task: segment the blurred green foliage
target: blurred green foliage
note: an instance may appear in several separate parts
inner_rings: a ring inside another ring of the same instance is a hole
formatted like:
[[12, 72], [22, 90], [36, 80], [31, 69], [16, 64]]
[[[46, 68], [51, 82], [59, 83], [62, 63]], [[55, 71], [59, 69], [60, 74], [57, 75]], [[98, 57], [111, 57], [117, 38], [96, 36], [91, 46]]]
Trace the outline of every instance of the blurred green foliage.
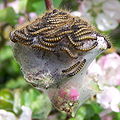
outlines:
[[10, 47], [9, 46], [5, 46], [1, 48], [0, 53], [0, 87], [5, 87], [6, 80], [7, 81], [8, 81], [12, 79], [14, 79], [14, 80], [18, 78], [21, 74], [20, 69], [13, 56], [13, 53]]
[[[44, 13], [46, 8], [45, 9], [45, 4], [44, 0], [34, 0], [36, 1], [32, 0], [23, 0], [28, 2], [25, 3], [27, 3], [26, 7], [26, 11], [29, 12], [37, 12], [35, 13], [40, 14]], [[60, 4], [62, 1], [63, 0], [53, 0], [53, 4], [55, 8], [58, 8]], [[32, 4], [31, 5], [31, 3], [32, 3]]]
[[8, 7], [2, 10], [0, 10], [0, 22], [4, 22], [15, 25], [16, 23], [17, 25], [17, 17], [15, 12], [12, 7]]
[[113, 45], [117, 48], [119, 49], [120, 47], [120, 25], [116, 30], [112, 31], [111, 30], [110, 36], [112, 40]]
[[2, 89], [0, 92], [0, 109], [4, 109], [10, 111], [12, 111], [13, 107], [13, 102], [14, 100], [13, 95], [11, 91], [7, 89]]

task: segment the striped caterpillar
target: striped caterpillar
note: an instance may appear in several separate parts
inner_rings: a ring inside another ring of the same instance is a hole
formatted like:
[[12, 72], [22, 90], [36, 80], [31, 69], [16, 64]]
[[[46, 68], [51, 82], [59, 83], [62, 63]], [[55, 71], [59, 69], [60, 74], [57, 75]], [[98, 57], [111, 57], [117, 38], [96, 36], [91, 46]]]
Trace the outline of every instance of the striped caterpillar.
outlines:
[[[71, 58], [74, 59], [78, 58], [78, 53], [81, 52], [85, 52], [89, 51], [93, 49], [98, 45], [97, 42], [97, 37], [92, 35], [97, 33], [97, 31], [87, 22], [79, 17], [73, 16], [68, 12], [66, 11], [56, 9], [52, 9], [54, 10], [48, 11], [42, 16], [41, 16], [34, 20], [30, 22], [29, 22], [23, 26], [21, 26], [17, 28], [12, 32], [11, 31], [10, 37], [11, 41], [36, 49], [53, 52], [57, 53], [64, 52]], [[85, 58], [83, 61], [79, 61], [73, 65], [66, 69], [62, 70], [62, 73], [67, 75], [69, 76], [73, 76], [79, 72], [83, 67], [86, 62]], [[88, 41], [92, 41], [90, 45], [85, 45]]]
[[[94, 43], [86, 48], [85, 49], [83, 45], [85, 41], [93, 40], [94, 42], [96, 39], [96, 37], [90, 35], [96, 33], [96, 30], [84, 20], [79, 17], [73, 16], [68, 12], [62, 10], [54, 9], [55, 10], [48, 11], [42, 16], [39, 17], [33, 21], [23, 26], [24, 27], [17, 28], [11, 33], [10, 37], [13, 42], [23, 44], [21, 45], [26, 45], [33, 48], [47, 50], [45, 51], [56, 52], [65, 52], [69, 57], [73, 58], [73, 59], [78, 57], [78, 52], [84, 51], [85, 52], [89, 51], [97, 46], [98, 45]], [[77, 52], [72, 52], [75, 51]]]

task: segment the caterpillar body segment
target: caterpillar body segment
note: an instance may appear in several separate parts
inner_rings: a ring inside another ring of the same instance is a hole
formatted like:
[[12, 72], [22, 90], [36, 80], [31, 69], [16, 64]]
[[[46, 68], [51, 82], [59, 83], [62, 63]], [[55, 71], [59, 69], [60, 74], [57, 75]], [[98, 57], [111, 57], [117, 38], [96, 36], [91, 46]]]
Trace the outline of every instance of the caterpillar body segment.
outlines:
[[14, 33], [16, 37], [17, 37], [22, 40], [26, 40], [25, 41], [30, 39], [32, 39], [26, 36], [26, 35], [19, 32], [20, 31], [15, 31]]
[[40, 48], [38, 49], [43, 49], [48, 51], [55, 52], [55, 49], [53, 48], [47, 47], [41, 44], [32, 44], [31, 47], [34, 48], [38, 48], [36, 49]]
[[93, 45], [89, 47], [85, 48], [81, 46], [81, 47], [78, 48], [78, 47], [75, 48], [79, 51], [86, 51], [84, 52], [89, 51], [95, 48], [98, 44], [96, 41], [94, 44], [93, 42]]
[[88, 28], [84, 27], [80, 29], [73, 34], [77, 35], [77, 34], [82, 32], [88, 30]]
[[45, 27], [41, 29], [40, 29], [37, 31], [31, 33], [32, 35], [36, 35], [48, 30], [52, 29], [52, 27]]
[[74, 31], [69, 30], [67, 31], [63, 31], [63, 32], [56, 34], [59, 36], [69, 34], [73, 32]]
[[78, 37], [82, 37], [80, 36], [86, 35], [92, 33], [92, 31], [91, 30], [88, 30], [84, 31], [75, 35]]
[[21, 38], [15, 37], [14, 38], [15, 42], [22, 43], [20, 44], [27, 45], [31, 45], [33, 42], [30, 40], [25, 41], [20, 39]]
[[79, 42], [74, 42], [74, 40], [70, 37], [72, 36], [68, 36], [68, 38], [72, 45], [76, 46], [80, 46], [82, 44]]
[[72, 30], [62, 30], [54, 31], [54, 30], [50, 32], [49, 33], [48, 35], [47, 32], [46, 33], [47, 35], [46, 36], [46, 37], [56, 35], [58, 37], [64, 36], [73, 32]]
[[70, 57], [75, 59], [78, 58], [78, 55], [74, 54], [69, 48], [65, 47], [61, 47], [60, 50], [66, 52]]
[[88, 36], [78, 37], [78, 40], [82, 41], [87, 40], [97, 40], [97, 37], [91, 36], [90, 36], [86, 35]]
[[49, 38], [45, 38], [45, 41], [52, 42], [57, 42], [61, 40], [62, 40], [63, 36], [58, 36], [60, 37]]
[[39, 43], [48, 47], [54, 47], [58, 44], [56, 43], [51, 43], [47, 41], [44, 41], [44, 38], [41, 38], [39, 41]]

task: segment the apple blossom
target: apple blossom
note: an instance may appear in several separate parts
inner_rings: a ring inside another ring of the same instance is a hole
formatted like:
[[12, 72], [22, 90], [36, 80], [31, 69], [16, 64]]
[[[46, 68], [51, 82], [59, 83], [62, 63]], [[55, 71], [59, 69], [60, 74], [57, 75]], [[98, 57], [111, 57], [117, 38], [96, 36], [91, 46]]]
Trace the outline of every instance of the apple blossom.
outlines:
[[97, 94], [97, 102], [100, 103], [103, 108], [107, 109], [111, 109], [111, 110], [116, 112], [120, 112], [120, 107], [119, 109], [120, 101], [120, 92], [117, 88], [113, 87], [104, 87], [103, 91], [102, 92]]

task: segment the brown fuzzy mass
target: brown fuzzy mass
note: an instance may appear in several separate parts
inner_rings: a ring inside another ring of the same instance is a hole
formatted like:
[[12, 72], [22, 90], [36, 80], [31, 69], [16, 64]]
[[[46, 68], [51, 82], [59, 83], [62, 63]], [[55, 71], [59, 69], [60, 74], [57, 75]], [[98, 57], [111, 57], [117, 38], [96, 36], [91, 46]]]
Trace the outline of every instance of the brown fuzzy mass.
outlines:
[[[84, 20], [79, 17], [73, 16], [68, 12], [61, 10], [55, 9], [45, 13], [44, 15], [39, 17], [33, 21], [28, 23], [23, 26], [17, 28], [11, 33], [10, 37], [13, 42], [22, 44], [23, 45], [29, 46], [36, 49], [42, 49], [47, 51], [56, 52], [66, 52], [69, 56], [73, 58], [77, 58], [78, 57], [77, 53], [81, 51], [88, 51], [96, 47], [97, 46], [96, 39], [98, 39], [94, 36], [92, 36], [96, 31], [88, 22]], [[93, 44], [86, 48], [83, 47], [85, 41], [90, 41], [88, 40], [95, 41]]]

